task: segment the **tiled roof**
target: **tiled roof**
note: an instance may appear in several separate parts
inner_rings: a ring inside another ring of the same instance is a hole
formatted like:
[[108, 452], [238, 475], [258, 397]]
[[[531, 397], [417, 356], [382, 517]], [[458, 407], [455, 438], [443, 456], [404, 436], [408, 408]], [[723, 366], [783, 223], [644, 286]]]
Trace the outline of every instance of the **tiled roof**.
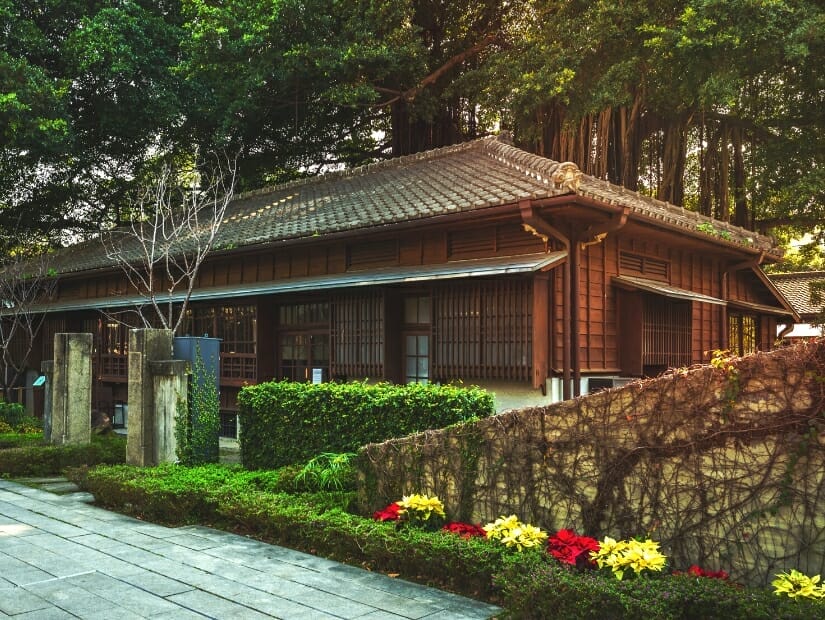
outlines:
[[[686, 230], [695, 235], [710, 237], [720, 243], [771, 252], [774, 248], [769, 238], [670, 205], [580, 173], [574, 164], [557, 162], [525, 152], [509, 144], [504, 137], [489, 137], [465, 143], [238, 195], [231, 204], [216, 240], [215, 248], [230, 248], [379, 227], [513, 203], [523, 200], [578, 194], [609, 205], [630, 207], [631, 216]], [[99, 242], [92, 241], [67, 249], [59, 271], [74, 272], [112, 265]]]
[[812, 271], [808, 272], [770, 274], [769, 278], [788, 300], [799, 315], [803, 317], [817, 314], [823, 309], [811, 303], [810, 292], [810, 283], [815, 282], [825, 283], [825, 271]]

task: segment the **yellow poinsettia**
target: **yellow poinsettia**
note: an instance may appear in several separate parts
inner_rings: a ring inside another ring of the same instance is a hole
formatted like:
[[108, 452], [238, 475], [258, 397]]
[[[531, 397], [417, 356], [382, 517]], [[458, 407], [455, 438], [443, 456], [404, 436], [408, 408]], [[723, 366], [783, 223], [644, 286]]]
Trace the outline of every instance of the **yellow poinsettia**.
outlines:
[[547, 534], [539, 528], [529, 524], [522, 523], [515, 514], [505, 517], [503, 516], [483, 527], [488, 539], [497, 540], [508, 547], [513, 547], [520, 551], [526, 548], [538, 547], [547, 538]]
[[596, 563], [599, 568], [609, 567], [618, 580], [622, 580], [628, 570], [639, 575], [643, 570], [662, 571], [666, 563], [666, 557], [659, 551], [659, 543], [648, 539], [643, 541], [633, 540], [623, 540], [619, 541], [606, 536], [599, 544], [599, 550], [591, 552], [591, 557]]
[[817, 575], [810, 577], [799, 571], [793, 569], [788, 573], [783, 573], [777, 574], [777, 578], [772, 583], [775, 589], [775, 594], [779, 596], [786, 595], [792, 598], [798, 597], [820, 599], [825, 598], [825, 584], [820, 584], [821, 576]]
[[414, 514], [415, 518], [422, 521], [426, 521], [434, 514], [445, 519], [445, 513], [443, 504], [437, 496], [429, 496], [421, 494], [413, 494], [408, 496], [403, 496], [398, 503], [400, 507], [398, 513], [403, 516], [412, 516], [410, 513]]

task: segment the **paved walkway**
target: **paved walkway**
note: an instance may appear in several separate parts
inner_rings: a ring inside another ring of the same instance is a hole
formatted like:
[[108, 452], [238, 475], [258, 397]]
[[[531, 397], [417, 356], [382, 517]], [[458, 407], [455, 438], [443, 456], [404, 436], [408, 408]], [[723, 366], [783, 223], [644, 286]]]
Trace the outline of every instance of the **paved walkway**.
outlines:
[[376, 620], [404, 618], [449, 619], [479, 619], [492, 617], [500, 609], [473, 600], [232, 534], [198, 526], [169, 528], [137, 520], [89, 505], [90, 495], [79, 493], [61, 495], [0, 480], [0, 618], [55, 618], [114, 619], [259, 618], [310, 619], [353, 618]]

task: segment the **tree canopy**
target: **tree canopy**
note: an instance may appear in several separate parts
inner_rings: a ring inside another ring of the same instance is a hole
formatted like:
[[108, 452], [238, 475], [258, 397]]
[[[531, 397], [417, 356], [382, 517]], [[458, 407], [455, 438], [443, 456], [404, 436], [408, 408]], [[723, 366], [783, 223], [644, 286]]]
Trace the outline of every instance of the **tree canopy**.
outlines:
[[805, 232], [825, 237], [825, 8], [816, 0], [616, 0], [612, 2], [519, 0], [0, 0], [0, 233], [7, 252], [21, 243], [51, 243], [127, 220], [137, 191], [172, 162], [190, 162], [206, 151], [238, 153], [238, 190], [251, 189], [293, 178], [472, 139], [501, 127], [511, 129], [519, 146], [554, 159], [575, 161], [584, 172], [740, 225], [790, 237]]

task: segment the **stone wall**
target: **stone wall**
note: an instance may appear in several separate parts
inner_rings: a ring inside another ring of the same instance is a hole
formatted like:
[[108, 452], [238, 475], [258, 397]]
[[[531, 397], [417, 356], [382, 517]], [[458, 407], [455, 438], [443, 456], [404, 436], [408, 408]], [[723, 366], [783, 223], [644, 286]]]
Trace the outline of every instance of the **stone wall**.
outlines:
[[588, 535], [622, 537], [649, 535], [661, 542], [675, 569], [697, 563], [707, 568], [725, 568], [739, 581], [764, 585], [780, 570], [795, 568], [814, 575], [825, 569], [825, 338], [815, 342], [734, 360], [717, 360], [716, 365], [677, 370], [663, 377], [548, 406], [510, 411], [472, 424], [432, 431], [363, 448], [358, 459], [361, 472], [360, 498], [364, 512], [375, 510], [409, 492], [437, 493], [455, 519], [477, 522], [512, 513], [547, 530], [569, 527]]

